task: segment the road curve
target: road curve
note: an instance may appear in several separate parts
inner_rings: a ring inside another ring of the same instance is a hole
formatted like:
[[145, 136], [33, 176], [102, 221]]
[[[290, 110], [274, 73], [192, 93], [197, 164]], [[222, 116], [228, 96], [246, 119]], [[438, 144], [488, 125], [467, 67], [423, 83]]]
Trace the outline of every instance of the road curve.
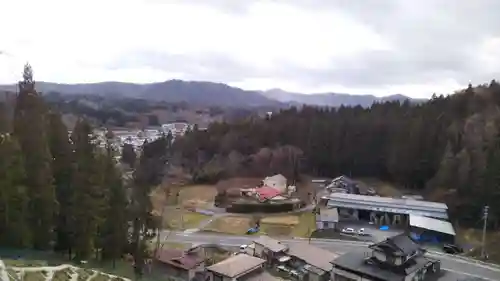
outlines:
[[[455, 276], [480, 278], [490, 281], [500, 281], [500, 266], [492, 264], [485, 263], [471, 259], [450, 255], [434, 252], [428, 252], [428, 256], [441, 260], [442, 268], [450, 272]], [[237, 246], [251, 243], [257, 236], [237, 236], [221, 234], [204, 233], [200, 232], [191, 233], [171, 231], [162, 231], [159, 238], [163, 241], [167, 241], [188, 243], [217, 244], [227, 246]], [[330, 239], [311, 239], [311, 244], [318, 247], [340, 254], [348, 252], [363, 247], [367, 247], [370, 243], [358, 241], [353, 241]], [[309, 239], [299, 238], [292, 239], [288, 238], [277, 238], [286, 244], [303, 243]], [[455, 279], [445, 279], [448, 280], [457, 280]]]

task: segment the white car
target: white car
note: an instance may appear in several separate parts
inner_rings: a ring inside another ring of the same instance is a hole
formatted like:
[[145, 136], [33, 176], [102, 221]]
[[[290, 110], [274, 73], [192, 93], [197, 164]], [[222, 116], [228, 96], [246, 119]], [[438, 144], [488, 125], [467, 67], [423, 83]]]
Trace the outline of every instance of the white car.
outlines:
[[366, 235], [365, 230], [364, 228], [360, 228], [357, 232], [357, 234], [361, 236]]
[[241, 252], [245, 251], [248, 247], [248, 245], [240, 245], [239, 249]]
[[355, 232], [353, 228], [343, 228], [341, 232], [347, 234], [354, 234]]

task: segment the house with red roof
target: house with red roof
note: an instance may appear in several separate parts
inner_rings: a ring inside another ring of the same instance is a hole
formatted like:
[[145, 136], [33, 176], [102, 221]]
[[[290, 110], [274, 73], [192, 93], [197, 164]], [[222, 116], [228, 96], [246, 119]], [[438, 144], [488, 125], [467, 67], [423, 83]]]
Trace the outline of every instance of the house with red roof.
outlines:
[[205, 259], [198, 254], [178, 249], [159, 249], [155, 256], [155, 270], [163, 274], [167, 277], [173, 277], [178, 280], [192, 280], [198, 272], [203, 272], [205, 268]]
[[269, 200], [281, 194], [281, 191], [272, 187], [266, 186], [262, 186], [264, 187], [257, 188], [255, 189], [255, 193], [256, 193], [259, 200], [262, 201]]

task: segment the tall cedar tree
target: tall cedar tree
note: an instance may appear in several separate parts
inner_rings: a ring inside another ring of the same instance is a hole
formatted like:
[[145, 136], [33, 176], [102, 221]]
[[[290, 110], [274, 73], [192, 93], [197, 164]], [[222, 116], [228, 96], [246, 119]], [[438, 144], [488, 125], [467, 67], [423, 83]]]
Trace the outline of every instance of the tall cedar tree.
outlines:
[[36, 233], [33, 238], [33, 245], [35, 249], [49, 249], [53, 240], [53, 236], [57, 211], [57, 203], [51, 168], [52, 157], [49, 150], [48, 141], [46, 130], [46, 107], [42, 99], [35, 89], [35, 84], [31, 67], [27, 64], [24, 69], [23, 77], [23, 81], [19, 82], [19, 92], [17, 97], [14, 118], [14, 133], [19, 141], [24, 157], [24, 162], [26, 174], [26, 179], [25, 184], [27, 188], [29, 200], [29, 223], [32, 233]]
[[71, 200], [73, 197], [72, 178], [73, 160], [73, 149], [69, 137], [67, 128], [63, 123], [60, 114], [51, 111], [48, 116], [49, 126], [49, 145], [51, 153], [53, 157], [52, 164], [54, 182], [56, 189], [56, 193], [59, 204], [59, 212], [56, 224], [56, 231], [55, 250], [61, 252], [67, 252], [71, 258], [72, 255], [72, 233], [71, 222], [73, 218], [72, 211], [72, 204]]
[[102, 229], [102, 245], [103, 247], [102, 258], [106, 260], [111, 260], [115, 267], [115, 261], [120, 259], [126, 248], [128, 241], [128, 205], [125, 188], [123, 182], [121, 174], [117, 167], [115, 157], [115, 151], [112, 146], [110, 139], [107, 139], [106, 148], [106, 152], [103, 158], [103, 165], [104, 177], [103, 186], [107, 187], [109, 193], [107, 197], [107, 202], [105, 210], [105, 218]]
[[161, 183], [164, 173], [168, 146], [166, 137], [163, 137], [150, 143], [146, 141], [143, 145], [140, 157], [133, 175], [132, 200], [132, 204], [131, 208], [133, 220], [133, 230], [132, 241], [135, 249], [134, 252], [135, 272], [138, 278], [142, 275], [143, 271], [144, 262], [146, 258], [145, 247], [145, 239], [152, 237], [147, 234], [158, 228], [152, 214], [152, 205], [149, 196], [153, 187]]
[[22, 248], [30, 246], [31, 237], [28, 225], [28, 196], [26, 188], [24, 185], [25, 177], [24, 165], [22, 161], [22, 153], [16, 138], [6, 133], [0, 135], [0, 245], [6, 247]]
[[104, 198], [101, 186], [101, 174], [99, 170], [95, 140], [92, 129], [89, 123], [84, 120], [79, 120], [75, 126], [71, 136], [74, 149], [74, 157], [75, 165], [72, 177], [73, 196], [72, 201], [74, 202], [72, 211], [73, 221], [71, 228], [74, 232], [73, 236], [75, 259], [80, 260], [85, 260], [89, 258], [94, 251], [100, 218]]
[[122, 163], [127, 164], [132, 168], [135, 166], [137, 156], [133, 146], [131, 144], [125, 143], [122, 148], [121, 161]]

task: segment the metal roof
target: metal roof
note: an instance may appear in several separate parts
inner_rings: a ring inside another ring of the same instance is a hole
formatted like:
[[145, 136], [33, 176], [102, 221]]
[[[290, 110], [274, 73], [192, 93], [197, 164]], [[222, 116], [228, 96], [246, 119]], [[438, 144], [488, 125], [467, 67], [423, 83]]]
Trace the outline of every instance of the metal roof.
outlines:
[[443, 203], [406, 199], [362, 195], [338, 193], [333, 193], [322, 198], [328, 200], [328, 206], [333, 207], [339, 207], [374, 211], [395, 213], [404, 214], [411, 214], [446, 219], [448, 218], [447, 209], [447, 205]]
[[244, 254], [238, 254], [206, 268], [207, 270], [218, 273], [227, 277], [234, 278], [249, 272], [265, 263], [265, 260], [259, 258]]
[[430, 230], [447, 234], [455, 236], [456, 234], [452, 224], [449, 222], [422, 216], [414, 215], [410, 214], [409, 218], [409, 222], [411, 226], [413, 226]]

